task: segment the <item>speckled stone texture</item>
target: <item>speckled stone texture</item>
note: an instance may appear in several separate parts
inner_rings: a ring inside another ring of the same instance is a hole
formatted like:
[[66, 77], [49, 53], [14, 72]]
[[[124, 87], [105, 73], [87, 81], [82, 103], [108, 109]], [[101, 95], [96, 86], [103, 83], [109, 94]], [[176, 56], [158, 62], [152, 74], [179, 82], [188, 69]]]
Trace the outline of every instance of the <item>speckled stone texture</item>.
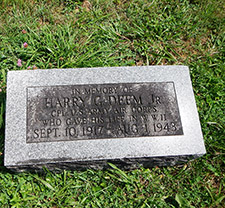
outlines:
[[[5, 147], [4, 164], [6, 167], [16, 171], [29, 170], [41, 170], [43, 166], [52, 170], [65, 169], [103, 168], [107, 168], [107, 162], [111, 162], [117, 164], [120, 168], [127, 169], [135, 168], [141, 165], [147, 167], [151, 167], [157, 165], [175, 165], [189, 160], [201, 156], [206, 153], [200, 124], [191, 82], [188, 67], [184, 66], [144, 66], [142, 67], [117, 67], [95, 68], [67, 69], [33, 70], [35, 71], [9, 71], [7, 79], [6, 127], [5, 140]], [[178, 135], [136, 136], [130, 136], [115, 138], [105, 138], [97, 139], [94, 137], [90, 139], [80, 140], [63, 141], [63, 137], [60, 141], [34, 142], [31, 143], [27, 142], [27, 89], [31, 87], [39, 87], [98, 84], [132, 83], [152, 83], [156, 82], [173, 82], [182, 126], [182, 134]]]

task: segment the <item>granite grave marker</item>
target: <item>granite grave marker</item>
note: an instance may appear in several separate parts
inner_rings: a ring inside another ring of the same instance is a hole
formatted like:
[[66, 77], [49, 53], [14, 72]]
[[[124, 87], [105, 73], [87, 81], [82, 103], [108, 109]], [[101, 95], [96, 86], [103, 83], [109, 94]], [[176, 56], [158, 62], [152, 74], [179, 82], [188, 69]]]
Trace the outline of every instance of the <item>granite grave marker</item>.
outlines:
[[147, 167], [158, 165], [171, 165], [201, 156], [205, 153], [205, 148], [190, 78], [188, 66], [147, 66], [145, 67], [120, 67], [69, 69], [60, 69], [25, 71], [9, 71], [7, 79], [6, 135], [5, 140], [5, 153], [4, 162], [5, 166], [13, 170], [40, 169], [45, 166], [51, 169], [75, 168], [84, 168], [88, 167], [101, 168], [106, 166], [108, 162], [113, 162], [123, 168], [138, 167], [139, 163]]

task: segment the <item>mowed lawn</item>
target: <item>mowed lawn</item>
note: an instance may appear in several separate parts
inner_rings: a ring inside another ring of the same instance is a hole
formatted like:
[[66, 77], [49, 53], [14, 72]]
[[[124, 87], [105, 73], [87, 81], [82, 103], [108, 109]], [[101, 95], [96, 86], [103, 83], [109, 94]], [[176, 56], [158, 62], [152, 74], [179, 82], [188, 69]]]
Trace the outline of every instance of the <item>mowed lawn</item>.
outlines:
[[[225, 72], [225, 0], [219, 0], [91, 0], [87, 1], [65, 0], [0, 0], [0, 125], [1, 129], [0, 138], [0, 207], [144, 207], [205, 207], [209, 208], [218, 207], [225, 207]], [[43, 173], [12, 173], [3, 166], [4, 150], [5, 105], [7, 87], [6, 82], [7, 72], [11, 70], [26, 70], [64, 68], [116, 66], [141, 66], [144, 65], [185, 65], [189, 66], [207, 152], [203, 157], [179, 166], [171, 167], [155, 167], [151, 169], [140, 168], [132, 171], [123, 171], [112, 165], [110, 170], [98, 170], [74, 171], [65, 170], [59, 173], [53, 173], [44, 168]]]

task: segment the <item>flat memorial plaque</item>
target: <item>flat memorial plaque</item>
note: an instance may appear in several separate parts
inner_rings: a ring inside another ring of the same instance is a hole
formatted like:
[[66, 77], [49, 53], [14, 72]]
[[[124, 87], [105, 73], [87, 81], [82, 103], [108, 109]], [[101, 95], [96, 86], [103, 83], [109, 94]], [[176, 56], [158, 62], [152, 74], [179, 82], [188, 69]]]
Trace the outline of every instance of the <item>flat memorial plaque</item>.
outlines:
[[106, 166], [108, 161], [116, 163], [123, 168], [137, 167], [139, 163], [148, 167], [156, 165], [172, 165], [205, 154], [205, 149], [189, 74], [188, 68], [183, 66], [156, 66], [152, 67], [125, 67], [103, 68], [71, 69], [61, 69], [26, 71], [13, 71], [8, 73], [5, 152], [5, 165], [9, 168], [16, 170], [35, 169], [41, 169], [44, 165], [51, 169], [60, 168], [77, 168], [90, 167], [101, 168]]
[[117, 138], [155, 136], [182, 135], [183, 133], [175, 91], [174, 82], [161, 82], [157, 83], [123, 83], [119, 84], [79, 85], [40, 87], [27, 87], [27, 143], [36, 142], [69, 141], [71, 140]]

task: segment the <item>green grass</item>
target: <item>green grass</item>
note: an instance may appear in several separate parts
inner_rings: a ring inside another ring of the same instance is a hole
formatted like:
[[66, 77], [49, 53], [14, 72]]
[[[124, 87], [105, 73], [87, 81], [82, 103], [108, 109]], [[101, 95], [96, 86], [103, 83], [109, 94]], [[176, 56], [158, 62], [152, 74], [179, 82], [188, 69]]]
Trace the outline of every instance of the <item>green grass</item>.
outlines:
[[[225, 201], [225, 109], [224, 99], [225, 95], [225, 2], [221, 0], [173, 0], [169, 1], [163, 0], [156, 1], [138, 0], [127, 1], [121, 0], [91, 0], [91, 6], [86, 6], [82, 1], [60, 0], [45, 1], [0, 0], [0, 105], [0, 125], [1, 129], [0, 138], [0, 207], [211, 207], [224, 207]], [[3, 163], [5, 97], [6, 89], [6, 75], [8, 71], [26, 69], [30, 66], [36, 66], [41, 69], [52, 68], [62, 68], [145, 65], [158, 65], [172, 65], [182, 64], [190, 67], [193, 86], [202, 127], [207, 154], [201, 158], [190, 162], [182, 166], [147, 169], [142, 168], [131, 171], [122, 171], [112, 165], [112, 169], [104, 171], [98, 170], [89, 170], [80, 172], [65, 171], [57, 174], [45, 170], [43, 174], [25, 173], [12, 173], [4, 168]], [[17, 66], [18, 59], [22, 59], [22, 67]], [[28, 42], [28, 48], [23, 47], [24, 42]], [[26, 31], [25, 35], [22, 30]]]

